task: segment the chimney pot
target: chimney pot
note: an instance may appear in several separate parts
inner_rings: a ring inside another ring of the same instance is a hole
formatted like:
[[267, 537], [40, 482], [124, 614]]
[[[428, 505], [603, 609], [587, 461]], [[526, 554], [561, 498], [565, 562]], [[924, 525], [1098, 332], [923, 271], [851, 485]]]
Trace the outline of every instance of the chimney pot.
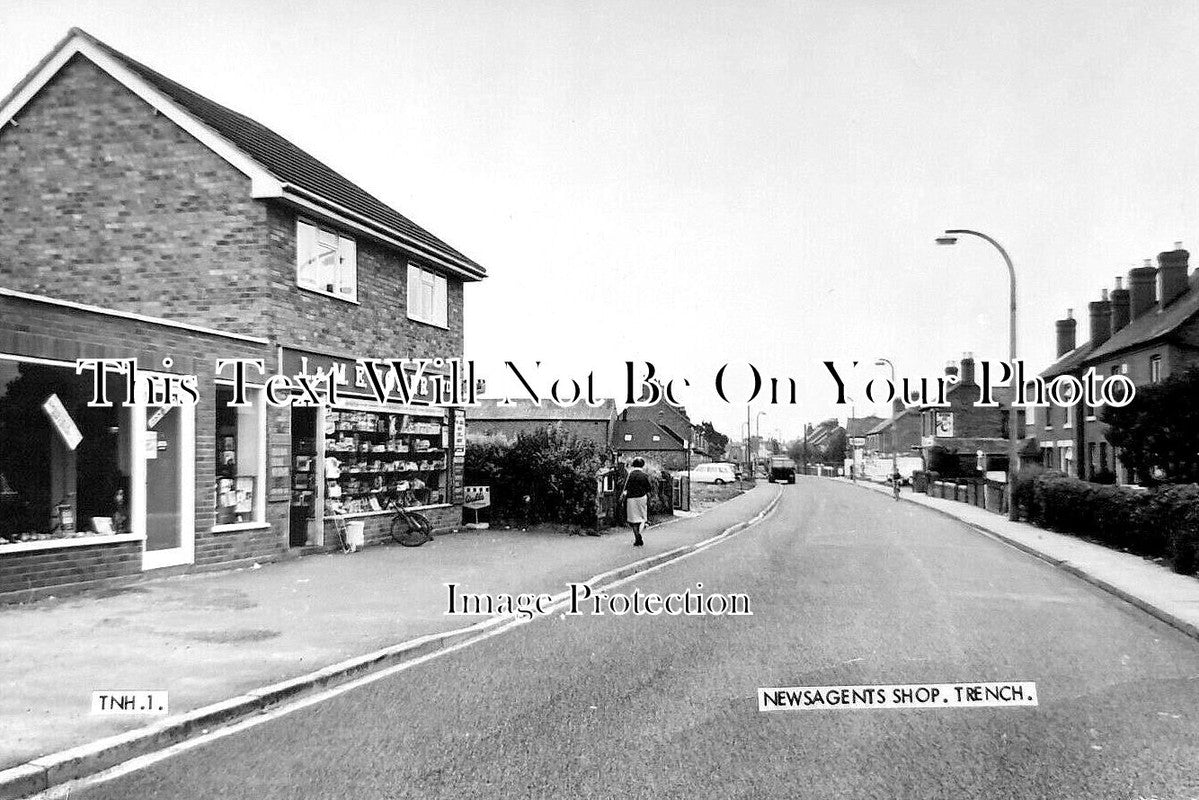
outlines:
[[960, 384], [967, 385], [973, 385], [975, 382], [975, 363], [971, 353], [965, 353], [961, 360], [960, 373]]
[[1128, 325], [1131, 318], [1130, 303], [1130, 294], [1128, 289], [1123, 287], [1123, 277], [1116, 277], [1116, 287], [1110, 294], [1111, 310], [1111, 331], [1113, 336]]
[[1077, 324], [1073, 317], [1073, 309], [1068, 309], [1067, 314], [1067, 318], [1056, 321], [1057, 347], [1057, 357], [1059, 358], [1076, 348], [1076, 328]]
[[1130, 297], [1130, 314], [1131, 320], [1135, 320], [1156, 304], [1156, 269], [1150, 266], [1148, 258], [1144, 267], [1134, 268], [1128, 273], [1128, 281]]
[[1098, 347], [1108, 340], [1111, 336], [1111, 305], [1107, 298], [1106, 290], [1104, 290], [1102, 300], [1089, 303], [1090, 319], [1090, 342], [1093, 348]]
[[1189, 253], [1181, 248], [1177, 242], [1175, 250], [1161, 253], [1158, 257], [1158, 294], [1161, 307], [1165, 307], [1186, 292], [1188, 288], [1188, 263]]

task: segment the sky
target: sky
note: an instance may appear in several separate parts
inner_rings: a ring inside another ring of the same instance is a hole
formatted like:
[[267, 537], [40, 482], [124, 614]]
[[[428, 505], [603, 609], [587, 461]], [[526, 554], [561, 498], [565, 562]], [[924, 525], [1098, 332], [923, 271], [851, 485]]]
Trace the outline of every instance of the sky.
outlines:
[[[979, 230], [1002, 242], [1014, 260], [1019, 286], [1019, 355], [1036, 371], [1054, 357], [1054, 322], [1073, 307], [1081, 342], [1087, 338], [1087, 304], [1146, 257], [1199, 241], [1199, 80], [1199, 2], [1142, 2], [852, 2], [561, 2], [433, 0], [426, 2], [196, 2], [4, 0], [0, 7], [0, 86], [6, 92], [75, 25], [132, 57], [281, 133], [485, 266], [491, 277], [466, 287], [465, 347], [494, 394], [518, 389], [503, 362], [512, 361], [546, 393], [551, 380], [594, 376], [599, 395], [623, 397], [625, 361], [652, 362], [660, 377], [673, 378], [690, 413], [738, 439], [746, 419], [750, 364], [783, 387], [777, 404], [763, 395], [747, 406], [761, 434], [795, 438], [805, 422], [846, 415], [824, 361], [848, 375], [854, 413], [887, 412], [866, 402], [863, 382], [890, 374], [874, 360], [889, 358], [901, 377], [935, 376], [966, 351], [992, 362], [1008, 357], [1007, 271], [997, 252], [978, 239], [938, 248], [933, 239], [948, 227]], [[728, 363], [727, 403], [713, 389], [717, 369]]]

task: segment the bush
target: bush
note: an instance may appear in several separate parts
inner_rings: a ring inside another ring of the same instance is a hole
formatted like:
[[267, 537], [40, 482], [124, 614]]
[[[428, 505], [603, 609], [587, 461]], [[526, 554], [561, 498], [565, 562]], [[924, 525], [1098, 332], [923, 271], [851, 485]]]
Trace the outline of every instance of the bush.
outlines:
[[1149, 491], [1120, 486], [1094, 484], [1051, 471], [1020, 473], [1014, 486], [1014, 499], [1021, 516], [1036, 525], [1069, 534], [1092, 537], [1110, 547], [1128, 550], [1144, 556], [1169, 558], [1174, 571], [1189, 575], [1199, 567], [1199, 484], [1165, 486]]
[[530, 524], [544, 522], [573, 523], [591, 525], [595, 524], [596, 474], [605, 462], [605, 453], [597, 443], [572, 435], [557, 424], [531, 432], [521, 432], [513, 443], [487, 441], [468, 444], [465, 463], [466, 484], [483, 484], [492, 486], [492, 512], [495, 517]]

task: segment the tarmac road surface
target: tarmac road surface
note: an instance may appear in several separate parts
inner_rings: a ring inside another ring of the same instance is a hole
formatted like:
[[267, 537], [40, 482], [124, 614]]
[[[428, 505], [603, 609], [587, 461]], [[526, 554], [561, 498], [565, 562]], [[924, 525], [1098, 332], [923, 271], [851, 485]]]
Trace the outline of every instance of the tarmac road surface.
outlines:
[[[619, 594], [697, 592], [748, 595], [753, 616], [554, 615], [317, 704], [189, 750], [104, 783], [74, 788], [72, 798], [656, 798], [804, 797], [823, 798], [1199, 798], [1199, 643], [1080, 580], [931, 511], [840, 483], [801, 477], [767, 521], [722, 543], [610, 591]], [[1035, 681], [1037, 707], [758, 711], [759, 687]]]

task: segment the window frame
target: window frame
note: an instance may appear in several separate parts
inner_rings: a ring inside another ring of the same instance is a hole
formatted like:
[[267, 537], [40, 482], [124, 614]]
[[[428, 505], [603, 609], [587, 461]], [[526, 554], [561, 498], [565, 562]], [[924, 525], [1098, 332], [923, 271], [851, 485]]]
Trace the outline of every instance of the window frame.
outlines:
[[[358, 277], [357, 242], [355, 238], [347, 235], [329, 226], [321, 224], [310, 218], [297, 215], [295, 230], [295, 284], [299, 289], [354, 304], [359, 304], [358, 295]], [[314, 229], [313, 245], [319, 244], [320, 233], [330, 234], [336, 237], [337, 241], [336, 251], [338, 255], [338, 281], [335, 286], [341, 287], [340, 279], [345, 268], [341, 261], [345, 256], [346, 246], [352, 251], [353, 259], [351, 272], [352, 276], [352, 291], [348, 293], [331, 292], [314, 283], [308, 284], [301, 281], [301, 254], [303, 247], [301, 243], [301, 229], [306, 225]]]
[[[218, 524], [214, 523], [210, 530], [214, 532], [222, 532], [270, 527], [270, 523], [266, 520], [267, 468], [267, 429], [266, 396], [264, 384], [246, 382], [247, 396], [254, 414], [255, 438], [255, 449], [258, 463], [255, 478], [256, 488], [251, 521]], [[214, 407], [217, 389], [232, 389], [235, 385], [233, 381], [218, 378], [214, 380]], [[214, 513], [216, 508], [216, 499], [214, 486], [213, 505]]]
[[[415, 261], [408, 261], [406, 273], [406, 314], [408, 319], [417, 322], [446, 330], [450, 330], [449, 309], [449, 282], [446, 276], [425, 268]], [[430, 289], [430, 314], [426, 315], [423, 301], [425, 288]], [[413, 292], [414, 284], [421, 289], [420, 302], [414, 305], [415, 298]], [[438, 304], [439, 286], [442, 303]]]

